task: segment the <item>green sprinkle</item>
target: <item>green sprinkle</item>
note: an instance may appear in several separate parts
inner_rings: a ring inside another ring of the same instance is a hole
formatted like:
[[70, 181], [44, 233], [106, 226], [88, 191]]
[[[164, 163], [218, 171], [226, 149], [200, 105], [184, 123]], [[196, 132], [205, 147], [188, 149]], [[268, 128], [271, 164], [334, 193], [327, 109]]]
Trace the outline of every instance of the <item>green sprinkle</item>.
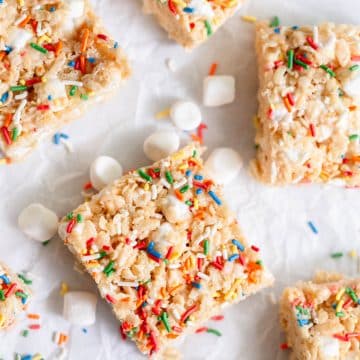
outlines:
[[138, 327], [134, 327], [126, 333], [129, 338], [132, 338], [138, 331]]
[[81, 94], [80, 97], [82, 100], [88, 100], [89, 98], [88, 94]]
[[143, 285], [147, 285], [148, 284], [151, 282], [151, 278], [143, 282]]
[[292, 49], [287, 52], [288, 60], [287, 65], [289, 69], [293, 69], [294, 57], [294, 50]]
[[358, 139], [359, 137], [359, 135], [357, 134], [353, 134], [349, 136], [349, 140], [352, 141], [354, 141]]
[[20, 85], [18, 86], [11, 86], [10, 89], [12, 92], [17, 92], [27, 90], [27, 86], [25, 85]]
[[331, 77], [335, 77], [335, 72], [325, 65], [323, 64], [324, 65], [320, 65], [320, 68], [327, 72]]
[[154, 171], [156, 173], [160, 173], [160, 168], [155, 168]]
[[185, 204], [189, 206], [192, 206], [193, 204], [191, 200], [187, 200], [186, 202], [185, 200]]
[[21, 298], [25, 299], [29, 296], [21, 291], [16, 291], [15, 294], [16, 296]]
[[100, 254], [99, 260], [100, 259], [101, 259], [107, 256], [107, 253], [104, 251], [100, 251], [99, 255]]
[[50, 240], [49, 240], [42, 242], [43, 247], [44, 246], [47, 246], [50, 242]]
[[344, 94], [343, 90], [339, 88], [338, 91], [339, 97], [340, 97], [344, 96]]
[[210, 36], [211, 36], [213, 31], [212, 32], [212, 27], [209, 21], [207, 20], [204, 21], [207, 32], [207, 35]]
[[353, 289], [352, 289], [348, 287], [347, 289], [346, 287], [346, 293], [350, 296], [353, 301], [353, 302], [358, 303], [358, 299], [359, 300], [356, 294]]
[[32, 280], [28, 279], [23, 275], [22, 274], [18, 274], [18, 278], [20, 278], [26, 285], [30, 285], [32, 284]]
[[278, 27], [280, 25], [280, 21], [278, 16], [274, 16], [269, 25], [271, 27]]
[[3, 290], [0, 290], [0, 299], [1, 301], [5, 301], [5, 297], [4, 292]]
[[169, 184], [173, 184], [174, 181], [172, 175], [170, 171], [166, 171], [165, 174], [166, 180], [167, 180]]
[[108, 276], [113, 272], [115, 271], [113, 267], [114, 267], [115, 262], [114, 261], [110, 261], [104, 269], [103, 271], [106, 275], [107, 276]]
[[78, 87], [74, 85], [70, 88], [69, 94], [70, 96], [74, 96], [76, 94]]
[[160, 317], [161, 320], [165, 327], [167, 331], [167, 332], [171, 332], [171, 328], [169, 323], [168, 316], [167, 312], [163, 312]]
[[23, 337], [27, 337], [29, 333], [29, 330], [26, 329], [22, 331], [22, 335]]
[[48, 50], [35, 43], [31, 42], [30, 45], [32, 48], [44, 54], [47, 54], [48, 52]]
[[15, 141], [16, 141], [19, 135], [19, 131], [18, 127], [14, 127], [16, 128], [13, 128], [12, 133], [12, 140]]
[[165, 259], [163, 260], [166, 265], [168, 265], [169, 264], [169, 260], [167, 259]]
[[79, 223], [83, 222], [83, 218], [82, 214], [77, 214], [76, 219], [77, 223]]
[[210, 240], [206, 239], [203, 244], [204, 254], [207, 255], [209, 254], [209, 241]]
[[193, 158], [196, 158], [197, 156], [197, 152], [194, 148], [192, 155]]
[[211, 333], [215, 335], [220, 337], [221, 335], [222, 337], [222, 333], [219, 331], [215, 329], [209, 328], [205, 331], [208, 333]]
[[180, 193], [185, 193], [190, 187], [188, 184], [184, 186], [180, 189]]
[[66, 216], [66, 219], [69, 220], [73, 219], [73, 212], [69, 212]]
[[340, 311], [341, 312], [337, 312], [334, 314], [338, 317], [344, 317], [345, 316], [344, 312]]
[[261, 266], [263, 266], [263, 261], [261, 260], [257, 260], [256, 263], [257, 264]]
[[152, 180], [151, 176], [150, 176], [141, 169], [137, 169], [139, 170], [137, 171], [141, 178], [142, 178], [149, 182], [152, 182]]
[[353, 65], [349, 68], [350, 71], [354, 71], [358, 70], [360, 66], [357, 64]]
[[294, 63], [304, 68], [304, 69], [308, 69], [308, 65], [300, 60], [296, 59], [294, 59]]
[[332, 253], [331, 256], [331, 257], [335, 259], [335, 258], [339, 258], [343, 257], [343, 253], [341, 252], [334, 252], [336, 253]]

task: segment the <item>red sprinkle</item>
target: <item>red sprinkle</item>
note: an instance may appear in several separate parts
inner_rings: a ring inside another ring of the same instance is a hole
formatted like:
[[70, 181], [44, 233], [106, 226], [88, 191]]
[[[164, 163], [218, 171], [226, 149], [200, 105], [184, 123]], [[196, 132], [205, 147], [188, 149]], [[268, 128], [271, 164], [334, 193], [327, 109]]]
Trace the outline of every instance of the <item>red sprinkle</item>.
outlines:
[[68, 224], [66, 229], [67, 233], [71, 233], [76, 223], [76, 220], [74, 219], [72, 219]]
[[296, 58], [301, 61], [310, 66], [313, 64], [312, 61], [309, 60], [309, 59], [302, 55], [297, 55]]
[[93, 187], [91, 182], [88, 182], [84, 184], [83, 189], [84, 190], [88, 190], [92, 188]]
[[289, 347], [287, 343], [282, 343], [281, 345], [280, 343], [280, 348], [281, 350], [285, 350], [289, 349]]
[[243, 254], [239, 254], [239, 258], [238, 259], [239, 263], [243, 266], [245, 266], [245, 256], [244, 258]]
[[181, 322], [183, 322], [192, 314], [198, 310], [198, 306], [199, 305], [195, 304], [183, 313], [180, 319]]
[[5, 294], [5, 297], [8, 297], [14, 294], [17, 288], [17, 284], [15, 283], [13, 283], [7, 290]]
[[294, 106], [295, 104], [295, 102], [293, 94], [289, 93], [288, 92], [286, 96], [290, 104], [290, 105]]
[[282, 60], [278, 60], [274, 62], [274, 65], [275, 69], [276, 69], [283, 65], [284, 63], [284, 61]]
[[217, 63], [213, 63], [210, 68], [209, 71], [208, 75], [210, 76], [214, 76], [217, 70], [218, 65]]
[[108, 36], [104, 34], [98, 34], [97, 36], [98, 38], [106, 41], [107, 39], [108, 41]]
[[112, 295], [107, 294], [105, 297], [107, 301], [113, 304], [115, 304], [116, 301], [115, 301], [114, 297], [110, 296]]
[[93, 237], [91, 238], [89, 238], [86, 242], [86, 247], [89, 248], [94, 244], [95, 238]]
[[200, 333], [205, 332], [209, 329], [206, 327], [201, 327], [197, 329], [196, 328], [195, 333]]
[[173, 253], [173, 249], [174, 250], [173, 246], [170, 246], [167, 253], [165, 257], [165, 259], [169, 259]]
[[123, 328], [123, 324], [121, 324], [119, 328], [119, 331], [123, 340], [126, 340], [127, 337]]
[[218, 315], [211, 317], [211, 320], [218, 321], [220, 321], [224, 319], [224, 316], [222, 315]]
[[198, 128], [197, 131], [197, 135], [199, 139], [201, 145], [203, 143], [203, 139], [204, 135], [203, 134], [203, 130], [207, 129], [208, 128], [206, 124], [202, 123], [201, 123]]
[[217, 262], [211, 262], [210, 264], [219, 270], [222, 270], [223, 269], [223, 265]]
[[351, 58], [352, 61], [360, 61], [360, 55], [352, 55]]
[[148, 257], [154, 261], [158, 263], [162, 262], [161, 261], [161, 259], [156, 257], [149, 253], [147, 253]]
[[310, 132], [312, 137], [315, 137], [316, 136], [316, 132], [314, 124], [311, 123], [309, 129], [310, 127]]
[[168, 0], [168, 5], [169, 9], [172, 13], [176, 15], [177, 14], [177, 10], [175, 5], [173, 1], [174, 0]]
[[4, 139], [7, 145], [11, 145], [12, 144], [12, 140], [11, 139], [10, 134], [7, 127], [3, 126], [1, 129]]
[[132, 248], [137, 249], [141, 250], [146, 248], [146, 246], [147, 246], [145, 241], [140, 241], [142, 242], [139, 242]]
[[189, 24], [190, 30], [193, 30], [195, 27], [195, 22], [194, 24], [193, 22]]
[[199, 271], [201, 271], [204, 261], [204, 259], [202, 258], [197, 258], [197, 266]]
[[254, 245], [252, 245], [251, 248], [253, 250], [256, 252], [259, 252], [260, 249], [256, 246]]
[[158, 344], [155, 333], [152, 329], [150, 332], [150, 337], [149, 335], [150, 342], [152, 346], [151, 353], [153, 352], [157, 352], [158, 350]]
[[181, 327], [176, 326], [172, 326], [172, 330], [176, 332], [181, 333], [183, 331]]
[[319, 49], [318, 48], [318, 45], [316, 44], [311, 36], [307, 36], [306, 39], [309, 45], [315, 50]]
[[270, 120], [274, 119], [273, 118], [274, 112], [272, 107], [269, 107], [268, 112], [267, 110], [267, 115]]
[[334, 334], [333, 337], [337, 339], [345, 342], [349, 341], [348, 337], [343, 335], [338, 334]]
[[25, 82], [26, 86], [33, 86], [35, 84], [42, 82], [41, 78], [37, 77], [33, 77], [35, 78], [30, 79]]
[[107, 245], [103, 245], [102, 249], [106, 251], [108, 251], [112, 248], [111, 247]]
[[50, 106], [47, 104], [41, 104], [37, 106], [37, 110], [41, 111], [45, 111], [50, 109]]
[[39, 330], [41, 328], [40, 324], [32, 324], [28, 326], [29, 329], [34, 330]]

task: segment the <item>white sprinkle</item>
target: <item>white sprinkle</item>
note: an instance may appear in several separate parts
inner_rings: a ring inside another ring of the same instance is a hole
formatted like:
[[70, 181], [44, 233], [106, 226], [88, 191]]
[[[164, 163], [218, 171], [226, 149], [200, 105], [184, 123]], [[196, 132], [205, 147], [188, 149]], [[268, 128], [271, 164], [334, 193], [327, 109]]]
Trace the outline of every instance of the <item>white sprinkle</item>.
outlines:
[[215, 253], [215, 257], [222, 256], [222, 253], [220, 251], [216, 251]]
[[315, 44], [320, 45], [319, 40], [319, 33], [318, 28], [317, 26], [313, 26], [313, 39]]
[[64, 80], [63, 83], [65, 85], [76, 86], [81, 87], [83, 86], [83, 82], [70, 80]]
[[82, 256], [81, 259], [82, 262], [86, 262], [99, 259], [101, 256], [101, 254], [94, 254], [90, 255]]
[[123, 281], [119, 281], [115, 283], [119, 286], [126, 287], [136, 287], [140, 284], [137, 282], [129, 282]]
[[198, 253], [197, 256], [197, 258], [202, 258], [202, 259], [206, 258], [206, 255], [202, 253]]
[[14, 97], [15, 100], [21, 100], [25, 99], [28, 95], [28, 92], [26, 91], [24, 92], [19, 94]]
[[135, 247], [133, 246], [137, 245], [137, 241], [135, 240], [132, 241], [128, 244], [132, 247]]
[[19, 25], [21, 22], [27, 18], [27, 14], [23, 14], [22, 16], [17, 19], [14, 23], [15, 26]]
[[223, 250], [222, 254], [224, 259], [228, 259], [228, 253], [226, 249], [223, 249]]
[[136, 240], [138, 233], [138, 231], [137, 230], [133, 230], [129, 237], [130, 240], [132, 241]]
[[22, 113], [27, 103], [27, 100], [25, 99], [23, 99], [16, 110], [14, 114], [13, 121], [16, 124], [18, 124], [20, 121]]
[[208, 280], [210, 279], [208, 275], [207, 275], [202, 272], [198, 272], [197, 275], [198, 277], [204, 280]]
[[154, 183], [151, 187], [151, 200], [156, 200], [158, 194], [157, 189], [157, 187]]
[[181, 318], [179, 313], [175, 307], [173, 310], [172, 308], [172, 313], [176, 320], [180, 320], [180, 318]]
[[177, 189], [183, 186], [187, 183], [187, 179], [186, 178], [182, 178], [181, 180], [173, 184], [173, 188], [176, 189]]
[[69, 140], [62, 138], [61, 137], [60, 141], [65, 147], [68, 152], [72, 153], [74, 152], [74, 148], [72, 143]]
[[180, 266], [180, 263], [175, 263], [173, 264], [169, 264], [168, 267], [170, 269], [176, 269], [180, 268], [181, 264]]

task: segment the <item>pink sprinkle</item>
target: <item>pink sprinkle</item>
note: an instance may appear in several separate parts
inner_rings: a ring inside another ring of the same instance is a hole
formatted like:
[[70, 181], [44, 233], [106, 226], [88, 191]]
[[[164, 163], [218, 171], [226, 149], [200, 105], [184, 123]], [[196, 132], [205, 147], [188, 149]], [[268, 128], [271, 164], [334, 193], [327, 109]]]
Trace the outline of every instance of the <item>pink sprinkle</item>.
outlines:
[[34, 330], [39, 330], [41, 328], [40, 324], [32, 324], [28, 326], [29, 329]]

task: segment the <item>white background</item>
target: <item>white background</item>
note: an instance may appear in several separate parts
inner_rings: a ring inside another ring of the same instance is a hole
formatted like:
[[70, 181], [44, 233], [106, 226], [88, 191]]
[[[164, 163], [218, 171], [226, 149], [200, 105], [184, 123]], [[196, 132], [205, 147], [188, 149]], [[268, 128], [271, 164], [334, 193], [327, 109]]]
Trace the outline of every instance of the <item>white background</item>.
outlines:
[[[155, 129], [172, 127], [168, 120], [155, 120], [154, 114], [170, 105], [175, 99], [188, 98], [201, 104], [203, 78], [214, 61], [219, 63], [218, 74], [235, 75], [237, 87], [236, 101], [230, 105], [214, 109], [202, 108], [204, 121], [210, 128], [205, 134], [206, 144], [210, 150], [218, 146], [231, 146], [240, 152], [246, 165], [238, 179], [225, 188], [225, 195], [238, 218], [249, 241], [260, 246], [266, 263], [278, 279], [275, 288], [253, 297], [225, 311], [225, 321], [210, 324], [223, 332], [221, 339], [210, 334], [198, 334], [188, 337], [181, 348], [186, 360], [206, 359], [280, 359], [286, 356], [278, 347], [283, 340], [278, 324], [278, 307], [269, 301], [269, 292], [275, 292], [277, 299], [282, 289], [300, 279], [309, 279], [316, 269], [337, 270], [353, 276], [357, 273], [357, 261], [347, 256], [335, 261], [329, 253], [359, 248], [360, 232], [360, 191], [356, 190], [307, 185], [285, 188], [272, 188], [255, 182], [247, 172], [248, 163], [254, 154], [252, 118], [257, 108], [256, 94], [257, 82], [253, 25], [241, 21], [240, 14], [249, 14], [265, 20], [278, 14], [283, 24], [313, 24], [328, 20], [342, 23], [359, 23], [360, 2], [347, 0], [341, 2], [333, 0], [251, 0], [219, 31], [204, 45], [189, 54], [169, 40], [153, 19], [142, 14], [140, 0], [100, 0], [95, 3], [97, 12], [128, 55], [133, 66], [133, 75], [127, 84], [110, 102], [96, 107], [80, 120], [64, 129], [74, 146], [74, 153], [68, 153], [62, 145], [56, 146], [49, 140], [24, 162], [8, 167], [0, 167], [0, 257], [17, 271], [26, 270], [32, 272], [34, 297], [29, 311], [41, 314], [42, 329], [24, 338], [19, 334], [31, 321], [24, 319], [8, 333], [0, 335], [0, 359], [13, 359], [14, 352], [33, 354], [39, 352], [47, 359], [57, 347], [51, 340], [53, 331], [69, 332], [70, 340], [67, 346], [70, 359], [142, 359], [134, 345], [122, 341], [118, 333], [118, 323], [113, 317], [109, 306], [100, 300], [97, 311], [97, 322], [84, 334], [80, 328], [70, 326], [62, 317], [62, 298], [59, 294], [60, 283], [65, 280], [73, 290], [96, 290], [90, 279], [73, 270], [73, 257], [58, 239], [54, 238], [47, 248], [26, 238], [17, 228], [17, 217], [22, 208], [32, 202], [40, 202], [57, 212], [61, 216], [78, 205], [82, 200], [80, 193], [83, 184], [88, 181], [88, 166], [97, 155], [104, 154], [117, 158], [126, 170], [148, 164], [142, 150], [143, 139]], [[173, 74], [165, 65], [166, 58], [173, 58], [178, 70]], [[308, 220], [312, 220], [320, 232], [316, 237], [307, 226]], [[189, 137], [182, 134], [185, 143]]]

